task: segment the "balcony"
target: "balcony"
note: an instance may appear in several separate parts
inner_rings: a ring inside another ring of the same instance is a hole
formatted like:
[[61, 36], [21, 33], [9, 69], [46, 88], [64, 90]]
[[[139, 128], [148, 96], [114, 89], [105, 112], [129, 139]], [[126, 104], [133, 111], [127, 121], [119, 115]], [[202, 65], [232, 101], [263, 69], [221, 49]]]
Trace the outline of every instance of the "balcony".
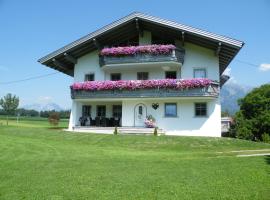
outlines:
[[[203, 79], [178, 80], [168, 79], [163, 80], [158, 80], [136, 81], [93, 81], [81, 83], [76, 83], [71, 86], [71, 99], [88, 99], [109, 98], [113, 99], [118, 98], [154, 98], [177, 97], [209, 97], [214, 98], [218, 97], [219, 93], [219, 83], [211, 81], [207, 79], [201, 80]], [[115, 86], [119, 84], [119, 87]]]
[[[134, 66], [134, 64], [153, 65], [163, 63], [167, 65], [175, 65], [179, 67], [180, 66], [184, 63], [184, 60], [185, 50], [180, 48], [177, 48], [173, 45], [145, 45], [147, 46], [128, 47], [108, 48], [104, 50], [109, 50], [104, 54], [102, 54], [102, 49], [99, 59], [100, 66], [104, 68], [112, 66], [120, 66], [130, 65]], [[154, 50], [160, 47], [158, 46], [162, 46], [162, 48], [171, 47], [173, 47], [163, 52], [161, 51], [156, 51]], [[130, 51], [130, 48], [144, 48], [143, 51], [138, 51], [131, 49]], [[118, 54], [117, 50], [121, 48], [120, 52]], [[107, 52], [111, 50], [111, 52], [107, 53]], [[126, 51], [124, 50], [127, 49]]]

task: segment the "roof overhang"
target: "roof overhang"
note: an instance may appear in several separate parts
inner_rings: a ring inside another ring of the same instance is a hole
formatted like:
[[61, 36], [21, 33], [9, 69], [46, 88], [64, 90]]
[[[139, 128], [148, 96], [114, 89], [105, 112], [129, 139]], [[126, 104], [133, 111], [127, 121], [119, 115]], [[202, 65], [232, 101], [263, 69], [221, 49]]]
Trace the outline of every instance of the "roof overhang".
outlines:
[[112, 41], [119, 41], [130, 38], [130, 36], [138, 34], [138, 26], [140, 30], [147, 30], [151, 32], [158, 32], [158, 34], [170, 38], [179, 38], [179, 40], [184, 40], [184, 42], [188, 42], [214, 50], [219, 59], [220, 75], [221, 75], [232, 60], [243, 46], [244, 42], [220, 35], [171, 21], [148, 15], [141, 13], [135, 12], [114, 22], [71, 43], [39, 59], [38, 62], [52, 68], [62, 72], [71, 76], [73, 76], [74, 70], [74, 66], [78, 58], [90, 52], [100, 48], [104, 43], [104, 45], [108, 44]]

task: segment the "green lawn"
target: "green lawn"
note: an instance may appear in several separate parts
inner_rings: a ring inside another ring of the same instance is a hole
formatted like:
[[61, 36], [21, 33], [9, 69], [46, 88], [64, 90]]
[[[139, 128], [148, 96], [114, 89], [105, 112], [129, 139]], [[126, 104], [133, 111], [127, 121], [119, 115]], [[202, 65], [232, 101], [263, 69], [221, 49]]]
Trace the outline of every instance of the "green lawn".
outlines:
[[[16, 117], [9, 117], [9, 125], [13, 126], [24, 127], [34, 127], [32, 128], [41, 127], [48, 128], [52, 126], [48, 123], [48, 119], [47, 118], [37, 117], [20, 117], [18, 121]], [[61, 119], [59, 123], [58, 128], [63, 128], [67, 127], [68, 123], [68, 119]], [[0, 125], [6, 125], [6, 116], [1, 116], [0, 114]]]
[[21, 127], [13, 121], [11, 126], [0, 125], [0, 199], [9, 199], [13, 200], [26, 199], [140, 199], [250, 199], [270, 199], [270, 157], [265, 156], [253, 157], [236, 157], [237, 154], [245, 154], [230, 152], [234, 150], [254, 149], [270, 149], [270, 145], [266, 144], [225, 138], [221, 138], [149, 136], [114, 135], [103, 135], [79, 133], [70, 133], [48, 128], [45, 122], [35, 124], [26, 120]]

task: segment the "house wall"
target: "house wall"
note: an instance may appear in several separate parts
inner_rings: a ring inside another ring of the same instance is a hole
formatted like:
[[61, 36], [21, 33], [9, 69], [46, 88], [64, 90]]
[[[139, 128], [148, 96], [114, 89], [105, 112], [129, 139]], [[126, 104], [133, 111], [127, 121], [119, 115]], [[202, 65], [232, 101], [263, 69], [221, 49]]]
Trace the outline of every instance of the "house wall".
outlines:
[[[134, 126], [134, 106], [140, 102], [143, 103], [147, 106], [148, 114], [153, 115], [156, 119], [158, 126], [166, 131], [166, 134], [173, 135], [184, 135], [215, 136], [219, 137], [221, 133], [221, 126], [220, 122], [221, 118], [221, 111], [219, 98], [205, 100], [203, 97], [195, 99], [190, 98], [185, 100], [180, 98], [172, 100], [150, 99], [122, 99], [122, 126]], [[185, 79], [189, 78], [193, 78], [193, 70], [196, 68], [205, 68], [207, 72], [207, 77], [213, 80], [219, 81], [219, 68], [218, 57], [214, 55], [214, 51], [186, 42], [184, 48], [186, 52], [183, 66], [177, 68], [177, 78], [181, 78]], [[74, 70], [74, 82], [80, 82], [84, 81], [85, 74], [90, 73], [95, 73], [95, 80], [110, 80], [110, 72], [103, 70], [99, 65], [98, 51], [94, 51], [79, 58]], [[151, 67], [140, 66], [113, 71], [115, 73], [121, 73], [123, 80], [132, 80], [137, 79], [137, 72], [149, 72], [149, 79], [161, 79], [165, 78], [164, 66], [161, 64], [151, 68]], [[96, 105], [106, 105], [107, 117], [112, 117], [112, 107], [115, 103], [111, 102], [107, 102], [103, 104], [98, 101], [84, 102], [73, 100], [72, 110], [70, 120], [69, 129], [79, 124], [79, 118], [82, 114], [82, 104], [92, 104], [92, 113], [95, 117], [96, 109]], [[207, 101], [208, 105], [208, 117], [194, 117], [194, 102], [203, 102]], [[178, 117], [174, 118], [168, 118], [164, 117], [164, 103], [168, 103], [171, 102], [177, 102], [177, 107]], [[139, 44], [151, 44], [151, 33], [145, 32], [143, 36], [139, 38]], [[159, 107], [156, 111], [151, 107], [152, 103], [159, 103]], [[177, 41], [177, 45], [181, 42]]]
[[[141, 104], [145, 105], [147, 111], [146, 115], [152, 115], [156, 121], [156, 125], [160, 128], [164, 130], [166, 135], [175, 135], [198, 136], [204, 136], [221, 137], [221, 111], [220, 102], [219, 98], [209, 99], [192, 98], [184, 99], [175, 98], [165, 99], [136, 99], [125, 99], [113, 102], [107, 101], [82, 101], [73, 101], [71, 118], [70, 119], [69, 129], [72, 130], [72, 127], [79, 125], [79, 117], [82, 116], [82, 105], [91, 105], [91, 115], [94, 119], [96, 115], [96, 109], [97, 105], [106, 105], [106, 117], [112, 117], [112, 105], [122, 105], [122, 123], [121, 121], [123, 127], [131, 127], [135, 125], [135, 109], [136, 105]], [[198, 102], [207, 102], [207, 117], [196, 117], [194, 104]], [[177, 103], [177, 117], [165, 117], [165, 103]], [[152, 103], [157, 103], [160, 105], [156, 110], [152, 108]]]
[[[154, 67], [148, 68], [144, 66], [133, 67], [125, 69], [118, 70], [114, 70], [109, 72], [104, 70], [99, 66], [99, 62], [98, 51], [94, 51], [79, 58], [75, 66], [74, 73], [74, 82], [80, 82], [84, 81], [85, 74], [90, 73], [95, 73], [95, 80], [110, 80], [110, 73], [121, 73], [122, 79], [125, 80], [132, 80], [137, 79], [137, 72], [149, 72], [149, 79], [161, 79], [165, 78], [165, 71], [162, 64]], [[205, 68], [207, 72], [207, 77], [213, 80], [219, 81], [219, 68], [218, 57], [214, 55], [214, 51], [189, 43], [185, 43], [184, 47], [186, 51], [184, 63], [182, 67], [177, 69], [177, 78], [182, 78], [184, 79], [189, 78], [193, 78], [193, 70], [196, 68]], [[151, 33], [145, 31], [143, 38], [140, 37], [140, 44], [147, 44], [151, 42]]]
[[[156, 125], [160, 128], [166, 131], [166, 135], [176, 135], [199, 136], [206, 136], [221, 137], [221, 128], [220, 124], [221, 118], [220, 111], [221, 113], [220, 102], [218, 98], [216, 99], [203, 100], [201, 99], [190, 99], [186, 100], [182, 99], [159, 100], [141, 99], [133, 100], [124, 100], [122, 106], [122, 126], [134, 126], [134, 109], [137, 104], [142, 104], [146, 105], [147, 109], [147, 115], [152, 115], [156, 120]], [[196, 117], [195, 112], [194, 103], [198, 102], [207, 102], [207, 117]], [[177, 103], [177, 117], [165, 117], [164, 114], [165, 103]], [[159, 103], [159, 106], [155, 111], [152, 107], [152, 103]]]

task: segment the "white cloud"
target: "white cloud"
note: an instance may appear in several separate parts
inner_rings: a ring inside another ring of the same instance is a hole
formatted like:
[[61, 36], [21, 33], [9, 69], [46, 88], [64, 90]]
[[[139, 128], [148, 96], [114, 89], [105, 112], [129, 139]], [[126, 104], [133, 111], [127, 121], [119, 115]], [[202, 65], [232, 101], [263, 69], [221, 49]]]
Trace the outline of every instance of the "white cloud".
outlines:
[[38, 102], [41, 103], [47, 103], [52, 102], [53, 98], [49, 96], [41, 96], [38, 98]]
[[263, 63], [259, 66], [259, 70], [262, 71], [270, 71], [270, 64], [268, 63]]

